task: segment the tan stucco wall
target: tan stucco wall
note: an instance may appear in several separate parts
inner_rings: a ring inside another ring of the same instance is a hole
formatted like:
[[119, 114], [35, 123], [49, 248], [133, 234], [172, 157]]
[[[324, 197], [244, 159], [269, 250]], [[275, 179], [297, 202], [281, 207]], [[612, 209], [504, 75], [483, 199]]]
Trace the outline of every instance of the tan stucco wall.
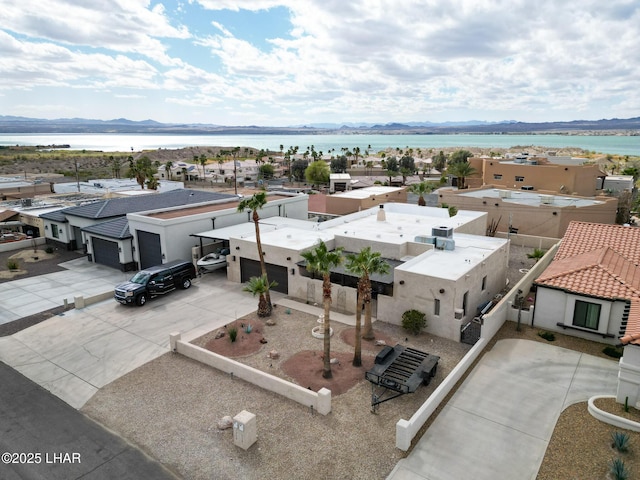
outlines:
[[326, 214], [344, 215], [367, 209], [385, 203], [407, 203], [407, 192], [405, 187], [396, 191], [382, 194], [373, 194], [365, 198], [352, 198], [339, 195], [330, 195], [326, 197]]
[[[597, 164], [581, 165], [559, 165], [546, 163], [533, 165], [500, 162], [495, 159], [471, 158], [468, 163], [479, 173], [469, 178], [466, 182], [470, 188], [478, 187], [482, 185], [492, 185], [503, 188], [519, 188], [523, 186], [533, 186], [535, 190], [545, 190], [553, 192], [586, 196], [592, 196], [596, 194], [598, 177], [605, 175]], [[524, 181], [515, 181], [516, 176], [524, 176]], [[502, 179], [497, 179], [494, 175], [502, 175]], [[535, 159], [540, 162], [544, 162], [544, 159]]]
[[580, 207], [560, 207], [556, 205], [539, 205], [533, 206], [511, 202], [506, 202], [499, 198], [488, 197], [480, 198], [464, 196], [453, 190], [443, 190], [439, 195], [439, 202], [455, 206], [460, 210], [484, 211], [488, 214], [487, 223], [499, 220], [498, 231], [507, 232], [511, 216], [511, 224], [521, 234], [557, 238], [562, 238], [568, 226], [571, 221], [586, 221], [598, 223], [611, 224], [615, 223], [617, 204], [617, 199], [610, 197], [598, 197], [598, 200], [603, 200], [603, 204]]

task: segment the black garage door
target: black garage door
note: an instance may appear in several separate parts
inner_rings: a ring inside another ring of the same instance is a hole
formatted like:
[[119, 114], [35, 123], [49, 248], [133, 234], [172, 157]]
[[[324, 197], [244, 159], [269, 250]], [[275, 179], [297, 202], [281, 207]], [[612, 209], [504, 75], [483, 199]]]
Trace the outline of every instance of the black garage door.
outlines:
[[[276, 281], [278, 285], [271, 289], [288, 295], [288, 275], [286, 267], [271, 264], [267, 263], [266, 265], [269, 282]], [[258, 277], [262, 275], [259, 261], [243, 258], [241, 258], [241, 279], [242, 283], [247, 282], [252, 277]]]
[[92, 237], [93, 258], [96, 263], [119, 269], [121, 269], [120, 259], [119, 258], [118, 243], [116, 242], [105, 240], [100, 238]]
[[158, 234], [142, 231], [137, 231], [140, 265], [140, 269], [162, 264], [162, 254], [161, 250], [160, 237]]

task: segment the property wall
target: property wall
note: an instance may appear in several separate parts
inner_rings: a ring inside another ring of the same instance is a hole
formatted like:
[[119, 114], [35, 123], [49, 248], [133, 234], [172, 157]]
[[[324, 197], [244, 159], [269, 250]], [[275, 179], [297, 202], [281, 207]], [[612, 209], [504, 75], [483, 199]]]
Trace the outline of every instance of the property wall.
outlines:
[[[618, 336], [625, 303], [571, 294], [558, 289], [550, 288], [538, 285], [536, 290], [535, 309], [533, 325], [540, 328], [607, 344], [616, 344]], [[561, 323], [572, 327], [576, 299], [601, 305], [599, 328], [595, 331], [577, 328], [564, 328], [556, 324]], [[610, 334], [610, 338], [604, 337]]]
[[169, 336], [171, 350], [241, 379], [266, 390], [276, 393], [307, 407], [311, 406], [315, 411], [323, 415], [329, 414], [331, 410], [331, 394], [330, 390], [323, 388], [316, 392], [261, 371], [205, 349], [181, 340], [179, 333], [174, 333]]

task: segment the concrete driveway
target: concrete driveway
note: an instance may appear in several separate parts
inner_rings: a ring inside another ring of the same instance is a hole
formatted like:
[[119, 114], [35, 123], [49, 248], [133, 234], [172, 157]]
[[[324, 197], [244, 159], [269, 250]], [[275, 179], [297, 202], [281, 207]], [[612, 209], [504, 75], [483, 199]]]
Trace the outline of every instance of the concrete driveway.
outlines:
[[406, 459], [400, 461], [388, 478], [395, 480], [456, 480], [467, 477], [480, 480], [507, 479], [535, 479], [558, 418], [563, 409], [574, 403], [584, 401], [595, 394], [615, 394], [617, 384], [618, 362], [597, 357], [533, 341], [509, 339], [498, 341], [491, 351], [487, 352], [444, 408]]
[[[0, 337], [0, 359], [75, 408], [81, 408], [98, 389], [143, 364], [169, 351], [169, 333], [181, 331], [183, 339], [189, 340], [226, 324], [257, 309], [257, 299], [242, 291], [240, 285], [226, 281], [223, 272], [214, 272], [194, 281], [191, 289], [174, 291], [164, 297], [154, 299], [142, 307], [123, 306], [111, 299], [79, 310], [71, 310], [7, 337]], [[59, 272], [73, 278], [74, 272]], [[273, 301], [282, 297], [272, 292]]]
[[43, 275], [14, 280], [0, 284], [0, 325], [63, 305], [65, 298], [69, 303], [73, 303], [75, 295], [87, 297], [111, 290], [113, 286], [131, 277], [133, 272], [124, 273], [108, 267], [89, 262], [84, 257], [59, 264], [68, 270]]

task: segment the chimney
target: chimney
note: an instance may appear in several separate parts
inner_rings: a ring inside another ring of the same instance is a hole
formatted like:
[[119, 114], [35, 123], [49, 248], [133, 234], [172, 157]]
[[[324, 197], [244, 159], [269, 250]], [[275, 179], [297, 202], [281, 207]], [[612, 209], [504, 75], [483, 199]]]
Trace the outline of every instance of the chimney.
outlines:
[[379, 208], [377, 215], [377, 221], [382, 222], [386, 221], [386, 215], [384, 209], [384, 205], [380, 203]]

